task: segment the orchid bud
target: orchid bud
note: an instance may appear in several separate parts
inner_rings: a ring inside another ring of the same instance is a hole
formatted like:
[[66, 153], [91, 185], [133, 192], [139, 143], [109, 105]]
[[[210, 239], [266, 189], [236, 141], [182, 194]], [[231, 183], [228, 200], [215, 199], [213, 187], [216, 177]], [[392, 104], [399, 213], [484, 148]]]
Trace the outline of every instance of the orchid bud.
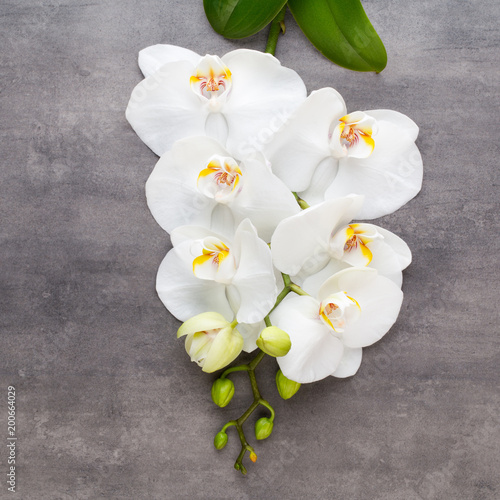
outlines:
[[228, 440], [228, 436], [227, 435], [224, 431], [219, 431], [216, 435], [214, 439], [214, 445], [217, 450], [219, 450], [223, 449], [226, 445]]
[[182, 324], [177, 333], [177, 338], [186, 335], [185, 348], [192, 361], [197, 363], [205, 373], [211, 373], [223, 368], [233, 361], [240, 353], [243, 347], [243, 338], [239, 332], [220, 314], [215, 312], [206, 312], [193, 317]]
[[284, 376], [281, 370], [279, 370], [276, 375], [276, 384], [280, 395], [284, 400], [291, 398], [300, 388], [301, 384], [291, 380]]
[[261, 333], [260, 337], [257, 339], [256, 343], [259, 348], [267, 354], [274, 357], [278, 357], [285, 356], [291, 348], [291, 342], [288, 334], [279, 328], [274, 326], [270, 326], [265, 328]]
[[255, 435], [257, 440], [262, 440], [268, 438], [272, 432], [273, 428], [273, 421], [268, 418], [261, 418], [256, 421], [255, 426]]
[[214, 383], [212, 387], [211, 392], [212, 399], [216, 405], [222, 408], [226, 406], [231, 400], [234, 394], [235, 390], [234, 383], [230, 380], [226, 378], [218, 378]]

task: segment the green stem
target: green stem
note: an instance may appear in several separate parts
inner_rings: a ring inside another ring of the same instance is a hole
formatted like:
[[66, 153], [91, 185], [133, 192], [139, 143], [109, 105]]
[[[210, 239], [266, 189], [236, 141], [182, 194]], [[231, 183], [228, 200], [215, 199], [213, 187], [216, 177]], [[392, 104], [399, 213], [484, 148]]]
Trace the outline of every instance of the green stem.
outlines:
[[270, 421], [274, 421], [275, 416], [275, 412], [272, 406], [266, 401], [262, 399], [261, 398], [260, 403], [261, 405], [265, 407], [270, 411], [271, 415]]
[[254, 371], [255, 369], [265, 356], [265, 353], [262, 351], [260, 351], [257, 355], [248, 365], [250, 371]]
[[[247, 450], [251, 455], [255, 453], [252, 447], [248, 443], [244, 434], [243, 425], [255, 410], [261, 405], [267, 408], [271, 414], [271, 419], [273, 422], [275, 415], [274, 409], [268, 402], [262, 398], [258, 386], [255, 374], [256, 368], [265, 356], [264, 352], [260, 351], [250, 363], [232, 368], [228, 369], [222, 374], [221, 379], [230, 373], [236, 371], [247, 371], [249, 377], [254, 399], [248, 409], [236, 420], [232, 420], [226, 423], [222, 429], [225, 432], [228, 427], [233, 426], [236, 428], [241, 442], [241, 450], [234, 466], [236, 470], [239, 470], [243, 474], [248, 473], [242, 462]], [[252, 457], [255, 459], [256, 455]]]
[[233, 372], [244, 371], [248, 371], [248, 365], [240, 365], [238, 366], [229, 368], [223, 372], [223, 373], [220, 378], [222, 379], [226, 378], [226, 376]]
[[299, 295], [309, 295], [308, 293], [304, 291], [301, 287], [293, 283], [290, 286], [290, 290]]
[[291, 290], [292, 283], [288, 274], [281, 273], [283, 278], [284, 286], [283, 290], [279, 294], [273, 307], [268, 314], [264, 319], [267, 327], [272, 326], [272, 324], [269, 317], [270, 315], [282, 301], [288, 294]]
[[232, 426], [236, 426], [237, 424], [238, 423], [234, 420], [230, 420], [232, 421], [227, 422], [221, 430], [221, 432], [225, 432], [226, 431], [228, 427]]
[[286, 2], [282, 9], [272, 21], [265, 50], [265, 52], [270, 54], [275, 55], [276, 48], [279, 35], [281, 31], [284, 33], [285, 29], [284, 21], [286, 9]]

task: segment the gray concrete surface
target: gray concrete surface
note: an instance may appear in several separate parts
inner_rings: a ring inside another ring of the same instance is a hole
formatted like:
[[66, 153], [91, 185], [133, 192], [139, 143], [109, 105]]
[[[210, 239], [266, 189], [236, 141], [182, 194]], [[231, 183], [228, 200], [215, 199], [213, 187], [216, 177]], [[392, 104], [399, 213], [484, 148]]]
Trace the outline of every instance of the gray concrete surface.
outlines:
[[[332, 85], [344, 95], [350, 109], [393, 108], [409, 115], [422, 127], [418, 142], [425, 164], [424, 187], [416, 199], [379, 223], [402, 236], [414, 251], [414, 262], [405, 274], [402, 316], [383, 342], [366, 350], [361, 370], [352, 380], [326, 380], [302, 388], [293, 400], [281, 401], [273, 385], [274, 364], [268, 359], [259, 374], [263, 392], [276, 406], [277, 418], [273, 437], [257, 445], [258, 460], [245, 478], [231, 468], [239, 448], [232, 432], [227, 449], [217, 453], [211, 441], [223, 422], [241, 413], [249, 401], [245, 379], [237, 376], [238, 396], [224, 411], [211, 404], [209, 392], [213, 378], [192, 365], [174, 334], [178, 325], [157, 298], [154, 288], [156, 269], [171, 243], [149, 214], [143, 188], [156, 159], [129, 126], [123, 115], [131, 90], [141, 77], [136, 61], [139, 49], [155, 43], [175, 43], [199, 52], [223, 54], [236, 47], [264, 49], [265, 33], [237, 43], [214, 34], [204, 17], [201, 0], [114, 0], [90, 3], [74, 0], [5, 0], [0, 4], [1, 271], [0, 444], [0, 498], [44, 499], [369, 499], [402, 500], [435, 499], [480, 500], [500, 498], [499, 461], [500, 424], [499, 401], [498, 257], [499, 3], [495, 0], [452, 1], [366, 0], [364, 6], [386, 45], [389, 56], [388, 68], [380, 75], [353, 73], [332, 65], [311, 47], [289, 16], [286, 36], [279, 41], [277, 57], [300, 73], [310, 90]], [[17, 389], [17, 494], [7, 492], [7, 385]]]

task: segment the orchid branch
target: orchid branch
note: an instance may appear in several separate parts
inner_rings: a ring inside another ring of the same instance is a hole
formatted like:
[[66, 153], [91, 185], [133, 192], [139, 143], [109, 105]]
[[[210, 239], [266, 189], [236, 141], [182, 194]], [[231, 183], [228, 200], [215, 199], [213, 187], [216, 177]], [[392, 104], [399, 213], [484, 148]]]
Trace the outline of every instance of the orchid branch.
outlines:
[[285, 26], [284, 21], [286, 9], [286, 3], [282, 9], [274, 19], [271, 24], [271, 25], [265, 50], [265, 53], [269, 53], [275, 55], [276, 48], [278, 39], [280, 32], [285, 33]]
[[273, 307], [266, 317], [264, 319], [266, 326], [273, 326], [270, 319], [270, 315], [282, 301], [291, 291], [299, 295], [310, 295], [301, 288], [301, 287], [291, 281], [290, 276], [281, 272], [284, 284], [284, 287], [280, 294], [279, 294]]
[[238, 419], [227, 422], [220, 432], [225, 432], [228, 427], [233, 426], [236, 428], [241, 442], [241, 450], [235, 463], [234, 468], [244, 474], [248, 473], [242, 462], [247, 450], [251, 460], [255, 463], [257, 456], [253, 448], [247, 441], [243, 428], [244, 423], [259, 406], [263, 406], [268, 409], [271, 415], [270, 420], [272, 422], [275, 416], [275, 412], [271, 405], [261, 396], [258, 386], [255, 374], [255, 369], [265, 356], [264, 352], [260, 351], [250, 363], [227, 369], [220, 378], [224, 378], [230, 373], [237, 371], [247, 371], [249, 377], [254, 399], [249, 407]]

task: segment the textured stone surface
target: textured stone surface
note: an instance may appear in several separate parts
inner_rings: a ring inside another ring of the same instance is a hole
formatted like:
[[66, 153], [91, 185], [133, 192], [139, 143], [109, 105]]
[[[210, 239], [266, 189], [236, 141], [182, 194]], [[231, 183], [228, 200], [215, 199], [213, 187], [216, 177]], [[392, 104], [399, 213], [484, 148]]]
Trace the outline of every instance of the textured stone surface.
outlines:
[[[413, 249], [414, 261], [404, 276], [405, 301], [400, 319], [383, 341], [367, 350], [360, 372], [350, 380], [327, 380], [303, 387], [291, 401], [281, 401], [273, 384], [274, 364], [268, 359], [260, 374], [264, 394], [276, 405], [277, 419], [272, 438], [257, 445], [258, 460], [245, 478], [231, 469], [239, 448], [232, 433], [226, 450], [217, 453], [211, 441], [223, 422], [245, 410], [249, 396], [244, 377], [236, 377], [238, 394], [225, 410], [214, 408], [209, 393], [213, 377], [204, 375], [189, 361], [174, 334], [178, 325], [159, 302], [154, 289], [156, 269], [171, 243], [149, 214], [143, 188], [156, 159], [130, 128], [123, 115], [132, 88], [142, 78], [136, 63], [137, 51], [154, 43], [175, 43], [202, 53], [222, 54], [236, 47], [264, 49], [265, 33], [236, 43], [217, 36], [205, 20], [201, 0], [111, 0], [104, 2], [6, 0], [0, 7], [0, 121], [2, 230], [0, 242], [2, 324], [0, 434], [6, 433], [6, 387], [15, 384], [18, 395], [18, 499], [290, 499], [313, 498], [407, 500], [430, 499], [478, 500], [500, 498], [499, 465], [500, 422], [498, 296], [498, 211], [499, 49], [497, 0], [452, 1], [365, 0], [365, 8], [388, 48], [389, 64], [381, 75], [353, 73], [330, 64], [307, 41], [289, 16], [277, 53], [283, 64], [297, 70], [310, 90], [332, 85], [344, 95], [349, 110], [387, 108], [405, 112], [422, 127], [418, 144], [425, 164], [424, 188], [417, 198], [379, 224], [401, 235]], [[2, 445], [0, 498], [8, 498], [5, 478], [7, 453]]]

